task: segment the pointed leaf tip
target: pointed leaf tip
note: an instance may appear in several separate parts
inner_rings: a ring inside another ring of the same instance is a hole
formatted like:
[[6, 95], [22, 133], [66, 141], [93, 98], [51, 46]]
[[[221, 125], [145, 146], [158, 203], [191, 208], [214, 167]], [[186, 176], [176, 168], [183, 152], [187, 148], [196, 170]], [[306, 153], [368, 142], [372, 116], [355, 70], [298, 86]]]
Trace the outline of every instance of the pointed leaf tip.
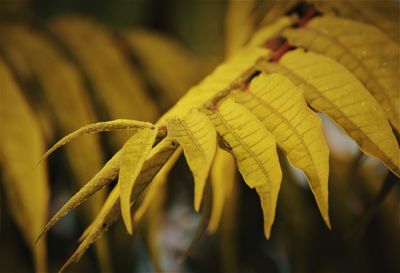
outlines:
[[99, 122], [87, 125], [80, 128], [67, 135], [60, 140], [49, 149], [40, 159], [35, 166], [36, 167], [52, 153], [56, 150], [78, 137], [85, 135], [93, 134], [101, 132], [113, 131], [120, 130], [135, 130], [139, 128], [154, 128], [154, 124], [147, 122], [143, 122], [134, 120], [122, 119], [118, 119], [114, 120], [102, 122]]
[[138, 177], [155, 141], [158, 131], [151, 128], [142, 128], [138, 130], [137, 134], [129, 139], [122, 148], [121, 162], [119, 174], [120, 196], [122, 217], [129, 234], [133, 234], [131, 208], [131, 201], [132, 191]]
[[195, 182], [194, 206], [196, 213], [200, 210], [203, 194], [207, 179], [215, 154], [217, 143], [217, 137], [215, 129], [212, 123], [205, 114], [196, 109], [192, 109], [184, 118], [173, 118], [168, 121], [168, 129], [169, 133], [168, 137], [178, 142], [182, 147], [190, 169], [193, 174]]

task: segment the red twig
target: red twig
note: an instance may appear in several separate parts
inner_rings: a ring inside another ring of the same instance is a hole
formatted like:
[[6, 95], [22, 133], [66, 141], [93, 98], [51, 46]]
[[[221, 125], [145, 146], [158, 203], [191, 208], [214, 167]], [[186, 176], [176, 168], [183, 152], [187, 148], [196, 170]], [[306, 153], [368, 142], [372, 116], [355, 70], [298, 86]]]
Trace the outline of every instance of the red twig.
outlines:
[[297, 27], [304, 27], [313, 17], [317, 15], [318, 12], [317, 11], [313, 6], [310, 6], [307, 10], [304, 16], [300, 18], [300, 19], [297, 24]]
[[277, 63], [284, 54], [292, 48], [292, 46], [287, 42], [289, 41], [285, 41], [280, 47], [279, 49], [275, 51], [271, 58], [271, 62]]

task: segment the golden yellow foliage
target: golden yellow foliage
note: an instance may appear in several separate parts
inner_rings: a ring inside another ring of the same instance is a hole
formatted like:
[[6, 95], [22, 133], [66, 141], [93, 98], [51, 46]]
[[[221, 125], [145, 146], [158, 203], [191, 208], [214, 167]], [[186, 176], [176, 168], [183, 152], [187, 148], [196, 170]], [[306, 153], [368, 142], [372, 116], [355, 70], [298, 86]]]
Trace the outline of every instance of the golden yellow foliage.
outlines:
[[[84, 19], [77, 17], [60, 17], [50, 22], [49, 27], [52, 32], [63, 42], [72, 53], [82, 67], [88, 78], [92, 87], [96, 92], [96, 102], [107, 110], [108, 118], [115, 119], [137, 119], [152, 122], [157, 118], [158, 112], [154, 102], [151, 100], [145, 90], [144, 84], [134, 67], [130, 65], [119, 49], [111, 34], [103, 27], [88, 19]], [[114, 140], [116, 146], [118, 147], [127, 139], [125, 137]]]
[[313, 0], [309, 2], [315, 2], [316, 8], [326, 14], [335, 14], [340, 16], [358, 20], [377, 27], [388, 36], [398, 43], [400, 42], [400, 26], [398, 21], [398, 17], [400, 12], [400, 3], [397, 1], [353, 1], [349, 0], [335, 1]]
[[[163, 190], [169, 174], [171, 170], [180, 156], [183, 148], [179, 147], [162, 167], [153, 179], [147, 190], [141, 203], [137, 210], [134, 213], [134, 222], [138, 224], [147, 211], [151, 207], [153, 200], [158, 200], [159, 192]], [[151, 219], [153, 216], [148, 217]]]
[[227, 143], [236, 159], [239, 170], [248, 186], [251, 188], [255, 188], [260, 196], [262, 206], [264, 213], [264, 229], [266, 237], [269, 238], [270, 234], [270, 230], [275, 216], [275, 211], [282, 175], [276, 151], [276, 142], [274, 137], [252, 113], [244, 107], [230, 100], [226, 100], [220, 104], [216, 110], [209, 110], [205, 112], [211, 119], [218, 132]]
[[269, 51], [261, 48], [245, 48], [230, 58], [224, 63], [218, 66], [213, 72], [197, 85], [193, 87], [166, 113], [161, 117], [159, 123], [166, 123], [166, 119], [175, 116], [183, 116], [193, 108], [198, 107], [212, 99], [220, 93], [223, 93], [228, 91], [236, 86], [238, 86], [252, 73], [257, 62], [265, 58], [269, 55]]
[[303, 90], [305, 98], [310, 106], [316, 110], [325, 113], [341, 126], [358, 144], [363, 151], [382, 160], [391, 170], [399, 176], [400, 174], [400, 162], [399, 146], [388, 121], [387, 117], [379, 104], [374, 98], [357, 79], [346, 69], [328, 57], [311, 52], [305, 52], [301, 48], [292, 52], [287, 53], [281, 60], [279, 64], [265, 64], [263, 69], [283, 73]]
[[229, 204], [230, 207], [231, 205], [229, 202], [233, 193], [234, 183], [236, 183], [236, 167], [235, 162], [231, 154], [218, 148], [216, 152], [213, 164], [211, 169], [210, 178], [212, 190], [212, 207], [209, 224], [208, 225], [208, 232], [212, 234], [216, 232], [220, 224], [223, 215], [225, 204]]
[[322, 123], [318, 116], [308, 108], [305, 101], [301, 90], [283, 76], [277, 74], [267, 75], [261, 75], [252, 80], [248, 92], [237, 91], [232, 94], [237, 102], [247, 107], [264, 125], [275, 137], [279, 146], [284, 150], [290, 162], [295, 166], [304, 171], [310, 183], [311, 188], [316, 198], [317, 203], [323, 217], [328, 226], [330, 226], [328, 211], [328, 185], [329, 163], [329, 151], [322, 130]]
[[128, 233], [132, 234], [132, 222], [130, 206], [131, 208], [131, 195], [137, 178], [141, 170], [146, 159], [149, 154], [157, 136], [157, 129], [147, 128], [138, 129], [138, 132], [127, 141], [121, 150], [121, 158], [118, 183], [120, 189], [121, 211], [124, 222], [127, 229]]
[[[297, 1], [274, 1], [261, 24], [270, 23], [251, 36], [259, 23], [253, 16], [257, 6], [254, 1], [242, 4], [232, 2], [227, 16], [230, 39], [227, 44], [229, 58], [202, 81], [191, 89], [153, 125], [132, 120], [91, 125], [68, 136], [55, 145], [55, 149], [78, 135], [111, 129], [134, 128], [137, 132], [95, 177], [73, 197], [48, 225], [44, 232], [64, 214], [80, 204], [95, 192], [118, 177], [119, 181], [97, 217], [82, 235], [82, 243], [63, 269], [82, 255], [121, 215], [130, 234], [147, 211], [152, 229], [158, 222], [159, 213], [148, 209], [156, 198], [154, 208], [161, 210], [167, 176], [182, 150], [195, 179], [194, 207], [199, 210], [204, 189], [211, 169], [212, 208], [208, 228], [210, 233], [215, 233], [226, 212], [231, 224], [235, 210], [226, 205], [237, 200], [234, 195], [236, 164], [248, 187], [255, 189], [260, 197], [264, 220], [264, 234], [269, 239], [274, 220], [282, 176], [282, 171], [277, 154], [277, 146], [282, 149], [291, 163], [304, 172], [307, 177], [323, 219], [330, 227], [328, 194], [329, 152], [322, 130], [322, 123], [315, 111], [325, 113], [346, 131], [365, 153], [380, 159], [395, 175], [400, 176], [400, 157], [399, 146], [391, 126], [399, 130], [399, 103], [397, 89], [399, 85], [398, 46], [377, 28], [351, 20], [329, 16], [314, 16], [311, 12], [299, 20], [293, 13], [283, 17]], [[76, 19], [59, 19], [50, 24], [52, 31], [64, 42], [82, 66], [94, 88], [101, 94], [101, 100], [112, 118], [126, 117], [154, 121], [156, 113], [152, 110], [154, 106], [143, 92], [132, 92], [135, 88], [144, 89], [133, 70], [128, 69], [109, 33], [93, 23]], [[155, 69], [165, 70], [153, 50], [144, 50], [144, 44], [155, 43], [151, 36], [141, 35], [137, 42], [132, 34], [124, 34], [131, 49], [145, 52], [142, 62]], [[170, 85], [158, 75], [153, 77], [161, 87]], [[88, 49], [85, 40], [87, 36], [97, 43]], [[106, 62], [109, 68], [102, 67]]]
[[12, 216], [21, 232], [26, 243], [33, 253], [35, 268], [37, 272], [43, 272], [47, 271], [47, 258], [46, 243], [44, 239], [37, 247], [32, 248], [35, 238], [43, 227], [47, 219], [47, 215], [49, 194], [46, 165], [44, 164], [34, 168], [35, 162], [37, 162], [44, 151], [45, 145], [38, 122], [29, 106], [25, 100], [19, 87], [4, 62], [0, 59], [0, 84], [1, 96], [0, 119], [0, 161], [4, 177], [3, 182], [3, 187], [5, 194]]
[[279, 18], [275, 21], [262, 27], [255, 32], [251, 39], [246, 46], [253, 47], [260, 47], [264, 46], [264, 44], [274, 38], [279, 37], [280, 33], [286, 28], [292, 25], [296, 22], [298, 21], [298, 20], [297, 16], [286, 16]]
[[89, 198], [95, 193], [116, 179], [118, 175], [119, 171], [119, 166], [120, 162], [121, 152], [118, 152], [105, 164], [103, 168], [74, 195], [68, 201], [51, 219], [46, 225], [41, 232], [38, 237], [36, 241], [38, 241], [42, 235], [48, 231], [52, 226], [73, 209], [79, 206]]
[[136, 30], [123, 33], [125, 39], [135, 58], [138, 59], [150, 81], [160, 90], [160, 103], [162, 108], [169, 107], [179, 100], [184, 93], [198, 80], [201, 72], [198, 66], [198, 61], [195, 56], [188, 51], [180, 44], [176, 41], [164, 35], [143, 30]]
[[304, 47], [315, 52], [323, 54], [336, 60], [352, 72], [374, 96], [382, 106], [393, 126], [400, 132], [400, 94], [398, 90], [400, 78], [400, 49], [398, 45], [391, 40], [376, 27], [360, 23], [349, 19], [345, 19], [332, 16], [322, 16], [312, 20], [304, 28], [292, 29], [288, 29], [282, 34], [288, 38], [290, 44]]
[[224, 30], [225, 38], [225, 55], [228, 57], [232, 56], [235, 53], [246, 44], [254, 31], [256, 23], [252, 13], [256, 7], [257, 1], [253, 0], [243, 1], [239, 1], [229, 0], [227, 8], [225, 18], [225, 32]]
[[217, 143], [216, 132], [212, 123], [203, 113], [195, 109], [194, 109], [182, 118], [171, 118], [168, 122], [168, 137], [178, 142], [182, 147], [186, 158], [194, 177], [195, 183], [194, 207], [196, 211], [199, 211], [206, 182], [212, 162], [213, 162]]

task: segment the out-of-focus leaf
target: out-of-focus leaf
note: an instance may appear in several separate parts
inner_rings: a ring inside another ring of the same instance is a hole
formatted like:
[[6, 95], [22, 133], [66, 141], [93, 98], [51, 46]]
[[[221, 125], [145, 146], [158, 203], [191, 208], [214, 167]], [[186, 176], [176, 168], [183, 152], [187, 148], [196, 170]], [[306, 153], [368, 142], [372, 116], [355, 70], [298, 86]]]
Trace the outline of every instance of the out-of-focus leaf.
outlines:
[[234, 53], [238, 51], [249, 39], [253, 32], [255, 27], [254, 16], [252, 16], [252, 12], [258, 2], [254, 0], [242, 1], [228, 0], [228, 5], [225, 17], [225, 53], [228, 58]]
[[247, 46], [254, 47], [261, 46], [265, 45], [265, 43], [274, 38], [278, 37], [281, 32], [287, 27], [288, 27], [293, 24], [298, 20], [297, 16], [284, 16], [271, 23], [264, 26], [258, 30], [252, 35], [251, 39], [248, 44], [245, 45]]
[[210, 169], [214, 158], [217, 141], [216, 132], [212, 123], [205, 114], [195, 109], [194, 109], [182, 118], [173, 118], [168, 121], [168, 137], [177, 141], [182, 146], [186, 159], [194, 177], [195, 186], [194, 205], [196, 211], [199, 211], [205, 186]]
[[288, 29], [283, 32], [283, 35], [288, 38], [290, 44], [304, 47], [309, 50], [331, 57], [344, 66], [356, 76], [372, 94], [382, 106], [391, 123], [396, 130], [400, 131], [400, 94], [398, 89], [400, 85], [400, 47], [376, 27], [351, 20], [330, 16], [321, 16], [312, 20], [304, 27], [296, 29]]
[[34, 248], [32, 248], [35, 237], [40, 231], [45, 223], [47, 215], [49, 193], [46, 170], [46, 165], [43, 164], [34, 169], [35, 163], [43, 153], [45, 145], [38, 123], [33, 113], [22, 94], [20, 89], [4, 62], [0, 59], [0, 98], [1, 102], [0, 111], [0, 167], [4, 175], [3, 188], [8, 202], [12, 217], [21, 231], [24, 239], [29, 248], [32, 250], [36, 272], [47, 272], [47, 266], [46, 242], [44, 240]]
[[275, 138], [253, 114], [243, 106], [228, 99], [223, 102], [219, 105], [217, 110], [212, 110], [206, 111], [214, 124], [218, 132], [229, 145], [238, 165], [239, 170], [247, 184], [251, 188], [255, 188], [260, 197], [264, 216], [264, 230], [266, 238], [270, 238], [270, 232], [275, 216], [275, 211], [282, 175], [277, 155]]
[[[96, 101], [100, 103], [99, 107], [103, 107], [109, 118], [116, 119], [124, 118], [127, 119], [134, 119], [153, 122], [158, 117], [158, 111], [154, 103], [146, 92], [144, 84], [133, 67], [124, 56], [110, 33], [103, 27], [88, 19], [76, 17], [59, 17], [50, 22], [49, 27], [53, 34], [66, 45], [83, 69], [91, 84], [96, 93]], [[121, 139], [115, 144], [120, 145]]]
[[381, 29], [388, 36], [398, 43], [400, 42], [400, 26], [398, 19], [400, 12], [400, 3], [394, 0], [392, 1], [360, 1], [344, 0], [340, 1], [308, 0], [311, 2], [315, 2], [316, 8], [321, 11], [327, 14], [333, 13], [334, 14], [364, 22], [375, 26]]
[[126, 40], [128, 45], [135, 57], [143, 67], [149, 79], [160, 91], [160, 105], [169, 107], [179, 99], [199, 78], [201, 72], [198, 58], [176, 41], [168, 37], [158, 33], [141, 30], [135, 31], [128, 31], [122, 34]]
[[[29, 65], [31, 76], [22, 80], [27, 81], [37, 80], [38, 87], [36, 92], [38, 92], [37, 97], [43, 98], [54, 117], [56, 128], [61, 134], [65, 134], [75, 129], [92, 122], [97, 121], [91, 105], [81, 77], [77, 70], [72, 64], [55, 46], [44, 34], [27, 26], [21, 25], [9, 25], [0, 29], [1, 33], [0, 44], [4, 47], [6, 51], [10, 48], [16, 48]], [[66, 154], [74, 175], [78, 186], [82, 186], [86, 181], [90, 179], [91, 175], [99, 170], [103, 163], [103, 156], [98, 137], [79, 139], [66, 148]], [[105, 271], [111, 270], [108, 259], [107, 247], [105, 245], [105, 241], [100, 241], [97, 249], [101, 265]], [[85, 212], [89, 215], [96, 215], [104, 199], [104, 192], [102, 192], [91, 199], [89, 203], [90, 205]]]
[[255, 67], [256, 63], [267, 58], [270, 53], [268, 50], [260, 48], [245, 48], [226, 61], [226, 62], [217, 67], [213, 72], [197, 85], [193, 87], [166, 113], [162, 116], [159, 122], [162, 123], [166, 123], [166, 119], [170, 118], [174, 116], [182, 117], [188, 113], [192, 109], [200, 106], [211, 99], [218, 94], [228, 90], [239, 84], [252, 73]]
[[261, 24], [268, 24], [274, 21], [279, 17], [287, 14], [296, 4], [300, 2], [299, 0], [284, 0], [286, 1], [278, 0], [274, 0], [270, 1], [266, 1], [269, 2], [271, 6], [270, 7], [267, 11], [264, 17], [261, 21]]
[[400, 157], [398, 144], [385, 114], [380, 105], [358, 80], [345, 68], [330, 58], [311, 52], [304, 52], [304, 50], [299, 49], [285, 54], [278, 64], [263, 64], [261, 68], [267, 71], [278, 72], [284, 74], [303, 90], [306, 101], [316, 110], [325, 113], [341, 126], [358, 144], [363, 151], [382, 160], [395, 174], [400, 175]]

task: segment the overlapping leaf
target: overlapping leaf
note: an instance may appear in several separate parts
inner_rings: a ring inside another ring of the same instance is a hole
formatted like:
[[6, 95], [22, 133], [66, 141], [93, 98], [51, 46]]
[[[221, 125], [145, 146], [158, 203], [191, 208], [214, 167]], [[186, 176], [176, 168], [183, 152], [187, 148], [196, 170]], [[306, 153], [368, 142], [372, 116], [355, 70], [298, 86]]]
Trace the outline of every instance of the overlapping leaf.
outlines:
[[224, 212], [225, 204], [228, 206], [233, 206], [233, 204], [228, 203], [229, 198], [232, 194], [233, 188], [236, 181], [236, 167], [235, 162], [231, 154], [221, 149], [217, 149], [214, 161], [211, 170], [210, 177], [212, 192], [212, 207], [209, 224], [208, 225], [208, 232], [212, 234], [216, 232], [219, 226]]
[[[321, 129], [321, 121], [306, 105], [304, 98], [313, 109], [327, 114], [346, 130], [365, 152], [379, 158], [394, 172], [399, 175], [399, 148], [386, 116], [398, 130], [398, 98], [395, 91], [398, 86], [398, 59], [398, 47], [377, 29], [351, 21], [328, 16], [313, 19], [306, 27], [286, 29], [296, 21], [296, 16], [284, 17], [263, 29], [251, 39], [249, 34], [257, 22], [245, 14], [255, 13], [253, 1], [244, 4], [245, 9], [240, 10], [238, 3], [229, 20], [243, 28], [243, 32], [233, 36], [236, 41], [230, 44], [232, 57], [186, 94], [177, 104], [160, 119], [156, 126], [144, 126], [115, 156], [118, 160], [112, 159], [59, 213], [55, 220], [49, 223], [49, 227], [62, 216], [119, 175], [119, 182], [99, 214], [82, 236], [82, 243], [65, 266], [78, 259], [92, 243], [97, 240], [122, 214], [129, 233], [133, 233], [133, 226], [141, 220], [155, 198], [162, 196], [161, 186], [165, 185], [168, 173], [181, 151], [172, 156], [179, 143], [182, 147], [195, 180], [195, 209], [199, 209], [204, 186], [211, 167], [211, 184], [213, 196], [213, 206], [208, 228], [211, 233], [215, 232], [221, 220], [226, 202], [237, 202], [229, 197], [234, 184], [235, 167], [233, 157], [218, 149], [215, 160], [217, 132], [220, 146], [231, 152], [246, 183], [259, 194], [264, 216], [264, 230], [266, 237], [270, 237], [282, 175], [276, 151], [276, 142], [285, 152], [291, 163], [304, 171], [308, 178], [322, 215], [328, 226], [328, 150]], [[110, 116], [118, 118], [131, 114], [140, 119], [152, 120], [154, 116], [141, 105], [147, 105], [146, 95], [127, 95], [119, 89], [132, 90], [136, 87], [142, 90], [142, 84], [128, 79], [132, 72], [126, 73], [127, 66], [119, 51], [106, 32], [92, 23], [79, 20], [64, 19], [52, 22], [51, 29], [64, 42], [82, 66], [95, 90], [102, 93], [102, 104], [106, 106]], [[284, 34], [291, 44], [319, 52], [338, 60], [344, 67], [331, 59], [315, 53], [296, 50], [285, 54], [278, 64], [267, 63], [271, 51], [257, 47], [278, 36], [285, 28]], [[298, 1], [281, 2], [276, 1], [270, 4], [274, 7], [265, 18], [264, 23], [285, 13]], [[152, 149], [157, 133], [155, 127], [168, 132], [168, 136]], [[266, 72], [277, 72], [284, 75], [261, 75], [254, 77], [257, 67]], [[129, 37], [128, 44], [134, 49], [143, 49], [143, 45]], [[96, 44], [88, 48], [85, 40], [88, 36]], [[234, 53], [247, 39], [251, 42], [244, 48]], [[364, 87], [345, 67], [349, 69], [364, 83]], [[161, 197], [156, 207], [161, 210]], [[65, 144], [63, 139], [56, 147]], [[148, 57], [155, 58], [154, 54], [149, 53]], [[152, 229], [157, 226], [153, 220]], [[93, 132], [89, 129], [80, 132]], [[148, 216], [155, 215], [153, 210]], [[107, 63], [108, 69], [102, 66]]]
[[[94, 122], [96, 118], [81, 77], [77, 70], [72, 64], [43, 33], [23, 25], [11, 25], [1, 30], [2, 38], [0, 42], [6, 50], [15, 50], [28, 64], [29, 70], [17, 71], [27, 87], [33, 81], [37, 80], [37, 91], [31, 98], [33, 102], [42, 97], [41, 103], [47, 103], [48, 106], [41, 106], [41, 108], [50, 108], [47, 118], [54, 122], [53, 126], [62, 134], [68, 133], [72, 130], [86, 124]], [[100, 169], [103, 163], [103, 156], [98, 138], [96, 136], [91, 138], [82, 138], [73, 143], [66, 148], [66, 154], [79, 189], [91, 176]], [[88, 217], [84, 220], [95, 216], [100, 208], [105, 197], [103, 191], [90, 201], [86, 213]], [[106, 271], [110, 270], [107, 247], [104, 241], [99, 243], [97, 249], [101, 266]], [[19, 65], [12, 63], [18, 69]]]
[[277, 155], [275, 138], [253, 114], [243, 106], [233, 102], [232, 100], [226, 100], [220, 104], [216, 110], [209, 110], [207, 112], [218, 132], [229, 145], [236, 159], [239, 170], [247, 184], [251, 188], [255, 188], [260, 197], [264, 215], [264, 231], [267, 238], [269, 238], [271, 227], [274, 221], [276, 204], [280, 187], [282, 175]]
[[[47, 101], [58, 124], [59, 129], [63, 135], [79, 127], [95, 121], [95, 117], [80, 76], [70, 62], [40, 33], [27, 28], [27, 27], [15, 25], [2, 29], [2, 35], [1, 43], [6, 51], [10, 48], [16, 48], [29, 65], [31, 77], [37, 78], [39, 82], [41, 95], [35, 94], [42, 97]], [[81, 183], [85, 181], [96, 171], [101, 167], [103, 162], [101, 149], [97, 138], [80, 139], [67, 147], [67, 154], [77, 180]], [[54, 71], [59, 71], [51, 77], [48, 76]], [[27, 82], [30, 78], [22, 78]]]
[[[74, 17], [60, 17], [50, 22], [49, 29], [61, 40], [72, 53], [82, 67], [97, 95], [96, 100], [100, 107], [104, 107], [109, 118], [115, 119], [126, 118], [153, 122], [157, 118], [158, 112], [154, 103], [146, 93], [144, 83], [133, 66], [128, 63], [117, 46], [111, 35], [106, 29], [90, 20]], [[118, 146], [127, 139], [125, 137], [117, 139], [115, 144]]]
[[[100, 239], [104, 232], [106, 232], [111, 225], [120, 218], [121, 214], [120, 197], [120, 191], [119, 184], [118, 184], [109, 195], [101, 210], [96, 218], [83, 233], [80, 239], [82, 241], [78, 248], [63, 266], [59, 272], [62, 272], [73, 263], [78, 261], [90, 246], [99, 239]], [[152, 181], [155, 176], [173, 154], [176, 150], [178, 146], [175, 142], [168, 139], [164, 139], [151, 150], [146, 159], [139, 175], [137, 178], [131, 193], [131, 205], [134, 204], [140, 195]]]
[[344, 17], [353, 19], [373, 25], [381, 29], [388, 36], [398, 43], [400, 42], [400, 26], [398, 21], [398, 17], [400, 12], [400, 5], [398, 1], [353, 1], [349, 0], [339, 1], [330, 1], [312, 0], [309, 2], [315, 2], [316, 8], [326, 14], [332, 13]]
[[349, 19], [345, 19], [332, 16], [323, 16], [311, 20], [305, 27], [296, 29], [288, 29], [283, 32], [284, 36], [288, 38], [290, 44], [304, 47], [308, 49], [328, 56], [336, 60], [350, 70], [364, 85], [369, 90], [382, 106], [393, 126], [400, 132], [400, 93], [397, 91], [400, 83], [400, 50], [399, 46], [378, 29], [372, 26], [357, 22]]
[[102, 235], [115, 221], [119, 219], [120, 215], [119, 196], [119, 190], [116, 186], [108, 196], [103, 206], [97, 216], [85, 232], [83, 240], [76, 251], [73, 254], [62, 267], [59, 271], [59, 273], [63, 272], [73, 263], [79, 260], [89, 247], [95, 242], [100, 239]]
[[273, 22], [278, 18], [288, 13], [290, 9], [291, 9], [299, 2], [301, 1], [297, 0], [288, 0], [284, 1], [278, 0], [275, 0], [271, 1], [266, 1], [270, 6], [263, 18], [261, 22], [263, 24], [268, 24]]
[[280, 18], [279, 18], [275, 21], [262, 27], [253, 34], [251, 40], [245, 45], [248, 46], [253, 47], [258, 46], [262, 46], [270, 40], [279, 36], [280, 33], [287, 27], [288, 27], [293, 24], [297, 21], [297, 16], [285, 16]]
[[134, 222], [139, 223], [142, 218], [150, 207], [153, 201], [158, 199], [159, 192], [166, 182], [168, 177], [168, 175], [178, 159], [182, 152], [182, 148], [180, 146], [162, 167], [159, 172], [158, 172], [149, 186], [147, 191], [144, 196], [142, 202], [138, 208], [134, 213]]
[[168, 136], [172, 139], [176, 140], [182, 147], [189, 166], [193, 174], [195, 182], [195, 191], [194, 206], [196, 211], [199, 211], [206, 182], [215, 153], [216, 147], [216, 132], [213, 125], [206, 115], [197, 110], [194, 109], [182, 118], [177, 117], [173, 118], [168, 121]]
[[400, 161], [399, 147], [385, 114], [380, 105], [358, 80], [345, 68], [330, 58], [311, 52], [305, 52], [299, 49], [285, 54], [278, 64], [269, 64], [265, 63], [262, 67], [263, 70], [282, 73], [290, 79], [304, 91], [304, 95], [308, 103], [316, 110], [325, 113], [340, 125], [358, 144], [364, 152], [380, 159], [395, 173], [400, 176]]
[[37, 240], [53, 226], [57, 222], [64, 216], [72, 210], [80, 205], [102, 188], [109, 184], [116, 179], [118, 175], [120, 162], [121, 152], [118, 152], [106, 163], [102, 169], [73, 196], [69, 199], [67, 203], [58, 211], [46, 225], [43, 229], [39, 235]]
[[237, 91], [232, 94], [237, 102], [247, 107], [264, 125], [275, 137], [279, 146], [284, 150], [288, 158], [293, 165], [304, 171], [307, 176], [319, 207], [321, 213], [328, 226], [330, 226], [328, 211], [328, 184], [329, 162], [329, 151], [322, 130], [322, 123], [318, 116], [309, 109], [306, 104], [301, 90], [284, 77], [278, 74], [268, 75], [262, 74], [252, 80], [248, 92]]
[[144, 163], [148, 156], [155, 141], [157, 134], [157, 130], [146, 128], [142, 128], [133, 136], [127, 141], [121, 151], [121, 159], [118, 184], [120, 188], [121, 210], [123, 219], [128, 232], [132, 235], [132, 219], [130, 207], [131, 207], [131, 199], [132, 191], [135, 185], [136, 180], [139, 175]]
[[254, 67], [259, 61], [264, 60], [268, 57], [270, 53], [268, 50], [259, 48], [245, 48], [240, 51], [231, 58], [230, 58], [224, 63], [218, 66], [213, 72], [197, 85], [191, 88], [186, 95], [181, 98], [159, 121], [161, 123], [166, 123], [166, 119], [176, 116], [183, 116], [189, 112], [192, 109], [200, 106], [208, 101], [218, 94], [228, 91], [235, 86], [242, 84], [245, 79], [254, 71]]

